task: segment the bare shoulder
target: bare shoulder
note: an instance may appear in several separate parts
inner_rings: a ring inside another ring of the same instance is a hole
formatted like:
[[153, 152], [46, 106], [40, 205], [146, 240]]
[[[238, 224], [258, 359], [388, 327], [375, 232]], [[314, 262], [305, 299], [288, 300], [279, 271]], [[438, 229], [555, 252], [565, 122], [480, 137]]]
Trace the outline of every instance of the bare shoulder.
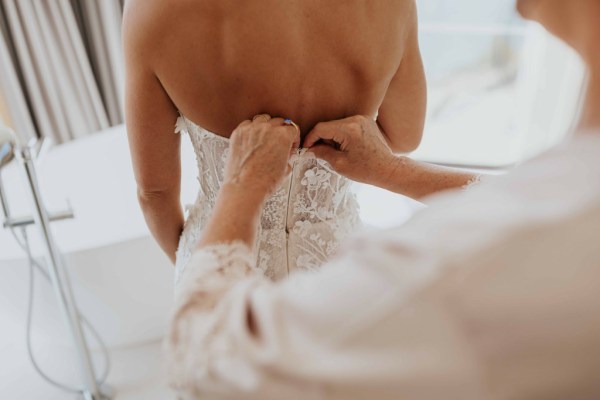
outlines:
[[388, 0], [368, 3], [369, 12], [374, 12], [374, 18], [381, 22], [377, 29], [385, 29], [384, 27], [391, 29], [394, 34], [392, 43], [389, 44], [395, 46], [399, 45], [402, 47], [409, 42], [418, 30], [418, 26], [417, 5], [416, 0]]
[[128, 68], [138, 67], [144, 60], [148, 60], [151, 48], [149, 44], [152, 40], [151, 35], [155, 29], [156, 21], [151, 17], [155, 14], [159, 1], [151, 0], [125, 0], [122, 27], [123, 34], [122, 38], [126, 64]]
[[416, 0], [399, 0], [400, 5], [401, 9], [402, 20], [406, 27], [406, 31], [410, 33], [416, 32], [418, 28], [418, 22], [417, 7]]
[[191, 4], [190, 0], [126, 0], [124, 6], [123, 25], [123, 42], [127, 60], [137, 59], [149, 64], [160, 52], [161, 45], [169, 40], [169, 35], [175, 24], [177, 24], [177, 18], [185, 14], [185, 8]]
[[171, 3], [158, 0], [126, 0], [124, 7], [123, 22], [123, 40], [126, 53], [130, 55], [145, 53], [151, 49], [151, 44], [155, 38], [160, 37], [161, 33], [165, 28], [166, 18], [159, 17], [170, 9], [164, 3]]
[[402, 25], [402, 38], [401, 40], [405, 49], [403, 59], [407, 57], [411, 57], [420, 53], [418, 41], [418, 13], [416, 0], [395, 0], [394, 2], [396, 6], [397, 23]]
[[[210, 0], [126, 0], [124, 9], [123, 22], [123, 39], [126, 57], [136, 57], [147, 64], [162, 56], [165, 46], [178, 46], [185, 40], [186, 34], [185, 29], [197, 28], [203, 18], [207, 18], [214, 14], [216, 9], [220, 7], [220, 1]], [[203, 19], [202, 24], [207, 22]]]
[[404, 28], [403, 32], [411, 32], [416, 30], [418, 24], [417, 7], [416, 0], [392, 0], [386, 4], [389, 9], [389, 13], [395, 17], [396, 23], [401, 24]]
[[387, 9], [388, 13], [396, 16], [399, 20], [399, 22], [406, 23], [407, 21], [411, 21], [415, 19], [417, 14], [417, 4], [416, 0], [390, 0], [388, 1], [379, 3], [379, 6]]

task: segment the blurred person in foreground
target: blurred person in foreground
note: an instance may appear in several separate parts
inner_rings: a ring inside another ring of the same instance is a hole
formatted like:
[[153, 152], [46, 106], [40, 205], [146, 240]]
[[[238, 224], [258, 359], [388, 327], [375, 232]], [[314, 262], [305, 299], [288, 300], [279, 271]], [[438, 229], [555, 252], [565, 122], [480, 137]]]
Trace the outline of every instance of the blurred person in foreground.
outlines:
[[[336, 257], [317, 272], [293, 275], [282, 283], [272, 283], [253, 267], [252, 249], [262, 203], [287, 174], [289, 154], [297, 133], [280, 120], [244, 122], [233, 132], [225, 183], [203, 237], [177, 287], [177, 301], [166, 346], [172, 383], [187, 400], [210, 394], [210, 398], [303, 399], [600, 399], [600, 232], [600, 0], [520, 0], [517, 7], [523, 16], [537, 21], [578, 51], [589, 67], [590, 80], [579, 132], [569, 141], [528, 162], [506, 176], [485, 179], [469, 192], [449, 191], [428, 198], [429, 206], [403, 226], [347, 241]], [[415, 188], [436, 185], [441, 175], [450, 180], [452, 173], [391, 154], [375, 123], [367, 118], [356, 117], [316, 125], [304, 142], [344, 176], [406, 194]]]

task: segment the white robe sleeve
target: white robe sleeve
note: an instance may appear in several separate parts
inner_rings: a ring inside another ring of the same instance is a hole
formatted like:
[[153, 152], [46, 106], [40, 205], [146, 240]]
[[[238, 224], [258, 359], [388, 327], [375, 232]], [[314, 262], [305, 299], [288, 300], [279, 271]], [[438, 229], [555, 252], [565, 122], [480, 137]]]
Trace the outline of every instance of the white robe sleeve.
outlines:
[[171, 384], [190, 398], [259, 398], [264, 399], [323, 398], [362, 398], [374, 394], [380, 399], [395, 398], [400, 387], [407, 396], [419, 394], [420, 399], [433, 398], [449, 390], [468, 398], [473, 395], [474, 365], [464, 354], [465, 344], [453, 321], [431, 304], [420, 304], [419, 314], [410, 308], [399, 311], [397, 306], [405, 297], [415, 293], [432, 278], [431, 269], [424, 265], [401, 269], [405, 275], [399, 285], [398, 269], [380, 268], [391, 263], [387, 256], [357, 258], [355, 254], [335, 260], [318, 273], [318, 280], [311, 274], [298, 274], [281, 284], [274, 284], [252, 267], [254, 258], [248, 248], [241, 244], [205, 248], [195, 254], [177, 288], [177, 302], [170, 333], [166, 341]]
[[254, 258], [247, 246], [236, 244], [205, 248], [194, 255], [179, 283], [175, 311], [166, 344], [171, 380], [185, 398], [280, 399], [381, 399], [450, 400], [600, 399], [600, 382], [600, 252], [597, 233], [600, 226], [600, 170], [597, 159], [599, 142], [583, 142], [570, 153], [550, 154], [523, 168], [518, 175], [499, 178], [493, 185], [482, 185], [467, 194], [447, 194], [431, 202], [432, 206], [399, 228], [351, 241], [318, 272], [293, 275], [285, 281], [274, 285], [253, 268]]

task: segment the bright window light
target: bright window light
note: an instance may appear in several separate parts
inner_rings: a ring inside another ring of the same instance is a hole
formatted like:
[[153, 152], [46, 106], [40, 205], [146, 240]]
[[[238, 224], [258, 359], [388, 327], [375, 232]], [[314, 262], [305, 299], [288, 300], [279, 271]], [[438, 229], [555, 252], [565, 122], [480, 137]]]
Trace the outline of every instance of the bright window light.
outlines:
[[536, 25], [524, 22], [516, 13], [513, 0], [418, 0], [420, 21], [420, 41], [428, 82], [428, 113], [424, 139], [420, 148], [412, 155], [416, 158], [441, 164], [480, 168], [508, 168], [562, 140], [570, 131], [577, 114], [577, 101], [581, 93], [585, 75], [583, 65], [572, 52]]

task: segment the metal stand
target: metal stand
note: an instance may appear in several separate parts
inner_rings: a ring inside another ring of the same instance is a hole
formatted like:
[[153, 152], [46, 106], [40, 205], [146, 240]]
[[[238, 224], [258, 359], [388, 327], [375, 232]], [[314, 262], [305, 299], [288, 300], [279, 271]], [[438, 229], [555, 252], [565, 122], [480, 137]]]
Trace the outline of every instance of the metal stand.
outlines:
[[34, 160], [30, 148], [25, 147], [18, 150], [17, 155], [24, 167], [31, 190], [34, 206], [34, 218], [11, 219], [4, 224], [12, 226], [21, 226], [30, 224], [35, 221], [41, 231], [48, 261], [48, 270], [59, 306], [63, 314], [66, 324], [72, 335], [73, 342], [78, 356], [82, 375], [83, 387], [80, 398], [87, 400], [108, 400], [112, 398], [111, 389], [99, 387], [87, 343], [83, 331], [78, 311], [67, 272], [63, 264], [61, 255], [57, 247], [50, 229], [50, 220], [69, 218], [72, 213], [66, 212], [50, 217], [43, 203], [38, 183]]

